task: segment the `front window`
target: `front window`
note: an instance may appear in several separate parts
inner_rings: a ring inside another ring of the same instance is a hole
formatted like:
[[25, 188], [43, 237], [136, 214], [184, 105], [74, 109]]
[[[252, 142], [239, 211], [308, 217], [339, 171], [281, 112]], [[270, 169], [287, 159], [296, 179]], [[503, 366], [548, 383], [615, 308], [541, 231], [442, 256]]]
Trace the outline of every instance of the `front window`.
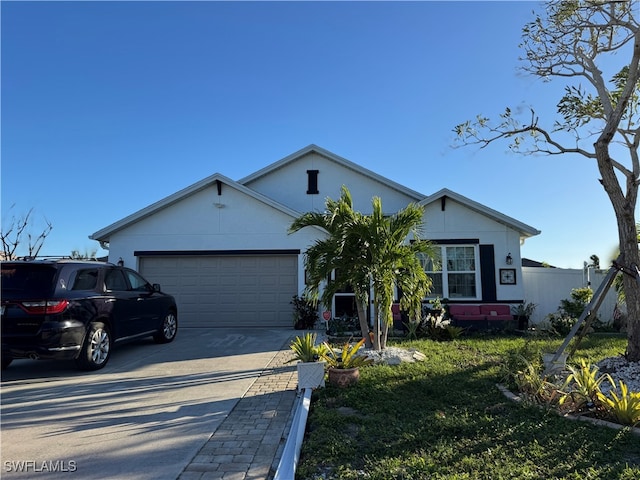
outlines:
[[127, 269], [126, 273], [128, 278], [131, 285], [131, 289], [135, 291], [139, 291], [144, 292], [151, 291], [150, 286], [147, 281], [135, 272]]
[[434, 259], [425, 258], [422, 263], [426, 273], [432, 279], [433, 285], [429, 297], [436, 297], [454, 299], [476, 299], [478, 290], [477, 249], [474, 245], [463, 245], [447, 246], [440, 246]]

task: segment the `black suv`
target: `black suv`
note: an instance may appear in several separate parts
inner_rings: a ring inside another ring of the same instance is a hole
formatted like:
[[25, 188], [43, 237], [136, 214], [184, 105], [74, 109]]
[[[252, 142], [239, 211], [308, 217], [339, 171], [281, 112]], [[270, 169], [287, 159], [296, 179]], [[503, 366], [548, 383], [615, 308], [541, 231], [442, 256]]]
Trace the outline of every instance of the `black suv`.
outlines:
[[172, 296], [161, 292], [158, 284], [152, 285], [134, 270], [103, 262], [74, 260], [19, 260], [1, 262], [1, 305], [2, 369], [6, 368], [16, 358], [47, 359], [74, 359], [81, 370], [97, 370], [107, 365], [113, 344], [151, 335], [159, 343], [171, 342], [176, 336], [178, 327], [176, 302]]

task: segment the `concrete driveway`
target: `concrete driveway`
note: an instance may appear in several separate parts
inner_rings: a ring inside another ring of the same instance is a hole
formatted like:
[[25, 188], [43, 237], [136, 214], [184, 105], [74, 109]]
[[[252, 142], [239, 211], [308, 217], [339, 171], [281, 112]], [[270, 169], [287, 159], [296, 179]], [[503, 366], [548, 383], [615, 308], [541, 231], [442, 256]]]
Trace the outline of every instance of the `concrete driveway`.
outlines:
[[107, 367], [97, 372], [78, 372], [73, 362], [17, 360], [2, 374], [1, 397], [1, 477], [9, 479], [57, 478], [108, 479], [175, 479], [203, 445], [275, 355], [293, 334], [293, 330], [251, 329], [237, 330], [182, 328], [173, 344], [159, 345], [146, 340], [116, 348]]

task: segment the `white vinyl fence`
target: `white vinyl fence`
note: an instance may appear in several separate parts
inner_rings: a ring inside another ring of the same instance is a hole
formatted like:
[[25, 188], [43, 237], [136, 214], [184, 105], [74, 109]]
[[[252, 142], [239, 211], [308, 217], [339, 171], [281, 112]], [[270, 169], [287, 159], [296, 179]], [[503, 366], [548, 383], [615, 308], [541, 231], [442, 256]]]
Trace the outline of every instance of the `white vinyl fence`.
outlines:
[[[606, 275], [608, 270], [578, 269], [544, 268], [538, 267], [522, 267], [523, 283], [526, 301], [538, 305], [529, 323], [536, 324], [544, 321], [545, 316], [558, 310], [561, 300], [571, 298], [571, 289], [589, 286], [595, 293]], [[598, 318], [605, 323], [611, 323], [613, 319], [613, 314], [616, 303], [616, 291], [611, 287], [598, 311]]]

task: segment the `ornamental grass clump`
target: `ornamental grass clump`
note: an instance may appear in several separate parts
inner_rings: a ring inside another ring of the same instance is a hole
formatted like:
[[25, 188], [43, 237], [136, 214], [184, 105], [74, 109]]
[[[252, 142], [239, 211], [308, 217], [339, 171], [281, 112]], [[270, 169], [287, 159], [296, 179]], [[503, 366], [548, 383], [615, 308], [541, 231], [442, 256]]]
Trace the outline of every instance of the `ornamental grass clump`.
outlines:
[[579, 367], [566, 366], [570, 373], [562, 387], [562, 396], [559, 402], [560, 406], [566, 406], [571, 405], [571, 411], [577, 412], [587, 408], [594, 408], [598, 406], [598, 396], [602, 382], [606, 379], [613, 384], [613, 380], [609, 374], [598, 375], [598, 367], [587, 364], [583, 358]]
[[344, 369], [357, 368], [373, 364], [373, 359], [358, 353], [359, 349], [364, 345], [365, 339], [364, 338], [352, 346], [347, 341], [343, 346], [341, 350], [338, 353], [325, 342], [325, 348], [320, 357], [327, 362], [328, 368]]
[[620, 397], [616, 392], [617, 388], [614, 381], [611, 379], [612, 389], [607, 396], [600, 392], [597, 393], [597, 397], [609, 414], [617, 420], [621, 424], [634, 426], [640, 423], [640, 392], [629, 392], [626, 384], [620, 380], [619, 383]]
[[291, 342], [290, 347], [295, 356], [288, 363], [295, 361], [306, 362], [315, 362], [319, 360], [327, 350], [327, 346], [324, 343], [316, 345], [317, 334], [308, 332], [302, 336], [298, 336]]
[[541, 374], [541, 365], [531, 362], [522, 356], [521, 360], [522, 364], [522, 368], [513, 373], [513, 378], [518, 390], [523, 396], [527, 400], [533, 403], [551, 405], [556, 403], [560, 399], [557, 386], [546, 377]]

